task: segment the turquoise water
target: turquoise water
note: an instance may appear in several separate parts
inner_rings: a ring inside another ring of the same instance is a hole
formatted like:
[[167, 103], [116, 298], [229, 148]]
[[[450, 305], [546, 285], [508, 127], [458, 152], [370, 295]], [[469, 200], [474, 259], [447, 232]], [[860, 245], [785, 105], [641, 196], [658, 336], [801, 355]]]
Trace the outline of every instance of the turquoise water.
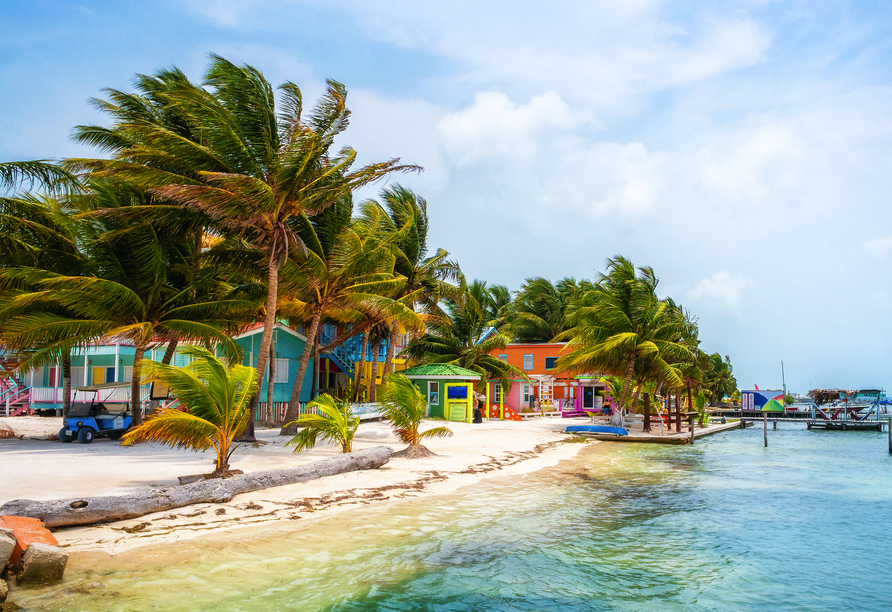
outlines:
[[203, 543], [173, 555], [163, 552], [70, 574], [62, 590], [32, 592], [18, 601], [35, 610], [328, 610], [332, 611], [401, 610], [499, 611], [504, 610], [889, 610], [892, 606], [888, 556], [892, 549], [892, 536], [886, 520], [892, 508], [892, 466], [885, 433], [805, 431], [803, 425], [791, 424], [769, 432], [769, 449], [762, 448], [761, 428], [718, 434], [691, 446], [599, 445], [588, 447], [574, 460], [522, 478], [501, 478], [462, 490], [460, 496], [407, 500], [394, 505], [337, 515], [300, 531], [288, 531], [261, 539], [236, 539], [225, 544]]

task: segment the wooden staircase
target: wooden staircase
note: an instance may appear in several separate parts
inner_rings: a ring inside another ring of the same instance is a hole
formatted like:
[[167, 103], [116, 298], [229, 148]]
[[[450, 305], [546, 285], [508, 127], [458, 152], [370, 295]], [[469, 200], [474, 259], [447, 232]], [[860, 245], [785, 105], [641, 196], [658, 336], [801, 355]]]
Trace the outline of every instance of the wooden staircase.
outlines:
[[8, 417], [31, 413], [30, 404], [30, 392], [16, 372], [19, 361], [0, 347], [0, 415]]

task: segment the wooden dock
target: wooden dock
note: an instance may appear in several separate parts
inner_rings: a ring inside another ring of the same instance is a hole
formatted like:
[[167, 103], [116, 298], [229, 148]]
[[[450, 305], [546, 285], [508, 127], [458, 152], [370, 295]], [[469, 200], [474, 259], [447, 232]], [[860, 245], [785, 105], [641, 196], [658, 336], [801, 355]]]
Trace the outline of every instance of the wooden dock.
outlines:
[[863, 431], [867, 430], [882, 431], [888, 423], [887, 421], [872, 420], [868, 421], [840, 420], [809, 420], [807, 423], [807, 429], [818, 429], [842, 431]]
[[[682, 433], [677, 433], [661, 435], [657, 433], [645, 434], [634, 433], [627, 436], [620, 436], [609, 434], [595, 434], [580, 432], [580, 434], [600, 441], [663, 444], [691, 444], [691, 435], [689, 427], [685, 427]], [[734, 429], [740, 429], [748, 425], [741, 420], [729, 423], [721, 424], [713, 424], [706, 428], [695, 428], [694, 433], [695, 439]]]

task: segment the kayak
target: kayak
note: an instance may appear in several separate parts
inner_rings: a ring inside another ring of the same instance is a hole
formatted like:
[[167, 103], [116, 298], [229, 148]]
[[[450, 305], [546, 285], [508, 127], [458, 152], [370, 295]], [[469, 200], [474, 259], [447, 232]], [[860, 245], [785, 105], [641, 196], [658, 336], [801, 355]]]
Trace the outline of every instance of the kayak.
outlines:
[[579, 425], [575, 426], [568, 426], [565, 431], [568, 433], [589, 433], [612, 434], [622, 436], [627, 436], [629, 432], [625, 429], [620, 427], [597, 425]]

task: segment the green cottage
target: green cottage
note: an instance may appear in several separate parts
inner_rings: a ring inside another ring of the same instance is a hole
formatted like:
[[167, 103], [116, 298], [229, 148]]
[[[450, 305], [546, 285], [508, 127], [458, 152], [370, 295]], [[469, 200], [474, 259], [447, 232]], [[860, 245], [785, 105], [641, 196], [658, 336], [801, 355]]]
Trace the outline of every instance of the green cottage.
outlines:
[[413, 382], [427, 398], [427, 416], [438, 418], [445, 418], [451, 421], [462, 421], [471, 422], [473, 417], [473, 387], [481, 379], [480, 375], [471, 370], [450, 364], [423, 364], [400, 372]]

